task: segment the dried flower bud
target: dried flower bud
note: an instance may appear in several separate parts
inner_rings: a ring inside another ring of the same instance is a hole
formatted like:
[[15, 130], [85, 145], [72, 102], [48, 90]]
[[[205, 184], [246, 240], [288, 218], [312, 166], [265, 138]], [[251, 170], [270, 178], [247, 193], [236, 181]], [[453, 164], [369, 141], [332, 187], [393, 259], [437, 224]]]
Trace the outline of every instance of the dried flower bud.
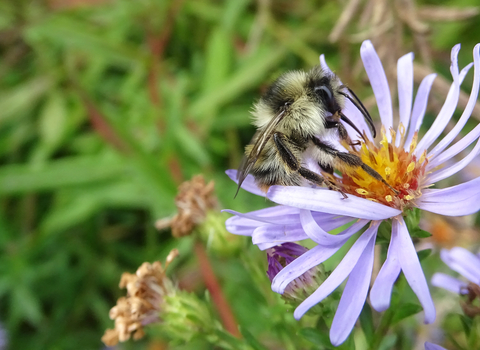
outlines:
[[136, 274], [123, 273], [118, 287], [127, 289], [127, 296], [119, 298], [116, 305], [110, 311], [109, 315], [111, 319], [115, 320], [115, 328], [107, 330], [102, 338], [105, 345], [112, 346], [120, 342], [128, 340], [132, 335], [135, 340], [142, 338], [144, 334], [143, 326], [160, 320], [160, 316], [164, 302], [166, 297], [175, 293], [175, 289], [171, 280], [166, 277], [166, 269], [168, 266], [178, 254], [178, 250], [174, 249], [170, 253], [167, 258], [164, 267], [158, 260], [152, 264], [145, 262], [137, 269]]
[[466, 301], [461, 301], [461, 306], [464, 312], [468, 317], [473, 318], [480, 315], [480, 286], [474, 283], [470, 282], [465, 288], [466, 292]]
[[204, 221], [208, 211], [217, 207], [217, 200], [214, 194], [214, 182], [210, 181], [207, 185], [202, 175], [196, 175], [189, 181], [182, 183], [179, 187], [179, 192], [175, 199], [175, 203], [177, 207], [178, 212], [173, 218], [158, 220], [155, 225], [157, 229], [161, 229], [170, 226], [172, 230], [172, 235], [177, 238], [188, 235], [200, 224]]

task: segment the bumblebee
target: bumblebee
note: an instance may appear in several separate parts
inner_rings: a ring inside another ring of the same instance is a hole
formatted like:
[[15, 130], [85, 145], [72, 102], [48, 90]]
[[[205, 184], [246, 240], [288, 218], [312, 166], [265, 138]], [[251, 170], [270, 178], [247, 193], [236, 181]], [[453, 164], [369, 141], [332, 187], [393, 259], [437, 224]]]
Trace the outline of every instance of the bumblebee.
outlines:
[[305, 160], [309, 157], [315, 160], [323, 171], [333, 175], [334, 168], [350, 167], [361, 168], [372, 177], [387, 184], [380, 174], [367, 165], [356, 155], [340, 151], [324, 140], [332, 131], [338, 134], [339, 139], [353, 146], [361, 144], [352, 142], [342, 122], [349, 124], [361, 137], [362, 134], [351, 120], [341, 112], [347, 98], [361, 111], [375, 138], [376, 132], [371, 116], [356, 95], [349, 88], [342, 84], [335, 74], [325, 71], [320, 66], [316, 66], [308, 72], [298, 71], [286, 72], [277, 79], [253, 107], [253, 124], [258, 128], [251, 142], [245, 149], [245, 156], [237, 173], [238, 184], [237, 193], [248, 173], [252, 174], [261, 190], [267, 192], [271, 185], [300, 186], [307, 181], [319, 186], [326, 185], [331, 189], [340, 191], [346, 199], [346, 196], [333, 182], [306, 167]]

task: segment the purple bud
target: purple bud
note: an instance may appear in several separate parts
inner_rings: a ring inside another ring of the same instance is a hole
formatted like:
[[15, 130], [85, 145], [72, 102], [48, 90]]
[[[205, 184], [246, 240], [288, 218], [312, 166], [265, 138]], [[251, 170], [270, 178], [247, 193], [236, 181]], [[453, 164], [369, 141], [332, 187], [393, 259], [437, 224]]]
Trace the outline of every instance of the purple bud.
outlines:
[[[291, 282], [290, 283], [285, 290], [282, 296], [287, 302], [295, 304], [302, 302], [305, 298], [316, 290], [326, 277], [324, 269], [322, 265], [319, 265], [312, 268]], [[274, 278], [281, 270], [307, 251], [308, 249], [295, 243], [288, 242], [281, 245], [270, 248], [267, 251], [268, 266], [267, 275], [272, 282]]]

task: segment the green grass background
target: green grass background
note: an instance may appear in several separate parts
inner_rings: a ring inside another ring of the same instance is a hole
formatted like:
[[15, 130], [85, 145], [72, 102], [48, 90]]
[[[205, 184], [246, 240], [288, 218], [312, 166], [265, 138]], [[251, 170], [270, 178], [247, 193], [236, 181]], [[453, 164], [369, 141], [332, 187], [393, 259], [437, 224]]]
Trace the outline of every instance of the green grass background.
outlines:
[[[191, 239], [173, 240], [168, 231], [157, 232], [152, 225], [156, 219], [175, 213], [174, 198], [178, 184], [199, 173], [214, 181], [222, 207], [248, 211], [265, 207], [266, 201], [243, 192], [234, 201], [235, 185], [223, 174], [226, 169], [238, 167], [244, 146], [254, 133], [248, 114], [252, 103], [277, 75], [289, 69], [308, 69], [318, 62], [318, 55], [324, 52], [331, 67], [339, 70], [342, 53], [340, 46], [348, 45], [351, 62], [358, 60], [360, 43], [329, 43], [328, 36], [347, 1], [320, 1], [182, 0], [41, 1], [1, 0], [0, 5], [0, 322], [7, 331], [10, 349], [99, 349], [103, 346], [99, 340], [105, 328], [113, 326], [107, 311], [123, 293], [117, 287], [122, 271], [133, 272], [142, 262], [164, 259], [170, 249], [178, 246], [182, 254], [176, 265], [179, 275], [188, 281], [189, 271], [195, 271]], [[257, 314], [265, 302], [258, 289], [269, 290], [268, 281], [261, 287], [249, 288], [260, 279], [236, 260], [213, 256], [220, 279], [241, 323], [250, 325], [252, 334], [259, 335], [263, 328]], [[432, 24], [429, 42], [438, 57], [448, 57], [452, 45], [462, 42], [461, 62], [471, 62], [471, 49], [480, 39], [475, 18], [458, 22]], [[420, 4], [474, 5], [476, 0], [454, 2], [424, 1]], [[151, 339], [124, 348], [157, 349]], [[434, 57], [434, 62], [449, 81], [448, 67]], [[261, 3], [269, 3], [267, 20], [262, 20]], [[260, 254], [245, 241], [245, 249], [261, 260]], [[240, 285], [246, 288], [239, 300], [232, 300]], [[278, 306], [285, 315], [285, 325], [292, 323], [290, 312]], [[202, 283], [193, 278], [193, 290], [202, 291]], [[407, 47], [414, 48], [406, 31], [404, 38]], [[262, 277], [265, 265], [252, 268]], [[360, 95], [370, 94], [360, 88]]]

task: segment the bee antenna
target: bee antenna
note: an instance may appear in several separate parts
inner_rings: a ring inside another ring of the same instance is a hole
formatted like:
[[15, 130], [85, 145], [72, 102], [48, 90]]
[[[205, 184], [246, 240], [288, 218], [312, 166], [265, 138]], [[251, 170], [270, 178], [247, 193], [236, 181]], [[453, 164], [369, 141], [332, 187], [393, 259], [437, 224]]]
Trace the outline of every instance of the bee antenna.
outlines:
[[339, 93], [344, 96], [351, 101], [360, 112], [361, 112], [365, 119], [368, 123], [371, 129], [374, 139], [376, 136], [376, 130], [371, 116], [368, 111], [360, 100], [357, 96], [350, 88], [346, 87], [345, 87], [348, 91], [353, 97], [353, 98], [349, 95], [345, 93], [340, 91]]
[[340, 115], [342, 120], [344, 121], [356, 131], [364, 140], [365, 141], [366, 141], [364, 136], [359, 130], [355, 124], [341, 112], [339, 112]]

